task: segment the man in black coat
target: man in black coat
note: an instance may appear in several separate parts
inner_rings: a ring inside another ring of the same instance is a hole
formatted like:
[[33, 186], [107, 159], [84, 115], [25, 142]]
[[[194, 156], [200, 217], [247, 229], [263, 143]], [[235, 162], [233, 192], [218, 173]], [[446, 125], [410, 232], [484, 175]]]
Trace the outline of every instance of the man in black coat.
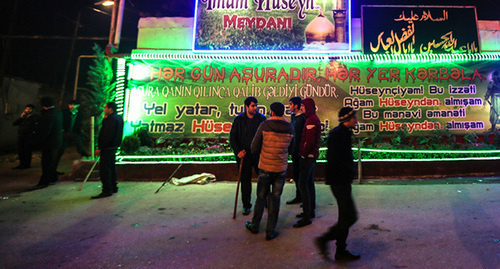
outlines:
[[42, 112], [37, 133], [35, 140], [41, 149], [42, 155], [42, 175], [38, 184], [32, 189], [40, 189], [45, 187], [58, 181], [56, 169], [56, 152], [62, 142], [62, 115], [61, 111], [54, 107], [54, 100], [50, 97], [43, 97], [41, 100]]
[[352, 138], [352, 129], [357, 123], [356, 111], [349, 107], [343, 107], [339, 113], [339, 125], [330, 131], [328, 139], [327, 160], [325, 175], [326, 184], [329, 185], [338, 205], [338, 222], [333, 226], [323, 236], [316, 238], [315, 242], [325, 260], [329, 260], [327, 242], [335, 239], [337, 247], [335, 257], [336, 260], [355, 260], [360, 258], [360, 254], [350, 253], [346, 248], [346, 242], [350, 228], [358, 219], [357, 211], [352, 196], [352, 189], [351, 185], [355, 174], [355, 168], [353, 160], [352, 145], [351, 136]]
[[97, 155], [100, 155], [100, 177], [102, 184], [102, 192], [98, 195], [92, 197], [92, 199], [98, 199], [108, 197], [118, 192], [117, 181], [117, 172], [115, 164], [116, 160], [116, 153], [119, 146], [121, 145], [123, 133], [123, 118], [116, 113], [117, 109], [117, 105], [113, 102], [109, 102], [105, 106], [104, 110], [105, 116], [102, 122], [102, 126], [98, 138], [98, 146], [96, 151]]
[[296, 195], [293, 199], [286, 202], [288, 204], [295, 204], [302, 203], [302, 199], [299, 187], [300, 173], [300, 142], [302, 138], [302, 134], [306, 120], [305, 115], [301, 109], [302, 103], [302, 99], [298, 96], [294, 96], [289, 101], [289, 108], [292, 113], [290, 117], [291, 122], [294, 128], [294, 144], [292, 153], [293, 171], [293, 179], [295, 183], [296, 189]]
[[244, 103], [245, 107], [245, 111], [236, 117], [233, 122], [230, 133], [230, 145], [236, 157], [238, 167], [240, 167], [240, 163], [243, 161], [241, 166], [240, 177], [243, 208], [243, 215], [249, 215], [252, 207], [251, 201], [252, 181], [252, 167], [258, 175], [258, 169], [259, 155], [251, 153], [251, 143], [261, 123], [265, 121], [266, 117], [257, 111], [258, 100], [254, 97], [250, 96], [245, 99]]
[[27, 104], [19, 119], [13, 122], [13, 126], [19, 126], [18, 133], [18, 155], [20, 163], [18, 166], [11, 168], [14, 169], [27, 169], [31, 167], [32, 151], [33, 145], [32, 145], [35, 134], [35, 130], [40, 116], [33, 113], [35, 105], [31, 104]]

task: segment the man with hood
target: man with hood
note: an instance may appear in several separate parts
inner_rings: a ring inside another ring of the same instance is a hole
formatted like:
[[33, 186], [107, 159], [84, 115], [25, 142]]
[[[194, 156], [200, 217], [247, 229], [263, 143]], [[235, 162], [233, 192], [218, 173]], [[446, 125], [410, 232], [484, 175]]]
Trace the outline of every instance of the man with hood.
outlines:
[[258, 100], [251, 95], [244, 100], [245, 111], [237, 116], [234, 120], [230, 132], [230, 136], [229, 138], [231, 147], [236, 157], [238, 167], [240, 167], [240, 163], [242, 162], [240, 174], [241, 190], [241, 195], [243, 206], [243, 215], [249, 215], [252, 207], [251, 201], [252, 181], [252, 167], [258, 175], [258, 169], [259, 155], [251, 153], [251, 144], [255, 134], [260, 124], [266, 120], [266, 117], [257, 111]]
[[297, 215], [298, 218], [302, 218], [292, 227], [298, 228], [303, 227], [312, 223], [312, 220], [315, 216], [315, 205], [316, 196], [314, 182], [314, 171], [316, 160], [319, 155], [319, 150], [321, 138], [321, 123], [316, 113], [316, 108], [314, 100], [310, 98], [306, 98], [301, 101], [306, 119], [300, 144], [300, 173], [299, 186], [302, 198], [303, 206], [303, 212]]
[[279, 232], [275, 230], [279, 214], [280, 200], [284, 185], [287, 167], [288, 156], [293, 146], [293, 142], [294, 127], [283, 116], [285, 108], [283, 104], [279, 102], [275, 102], [270, 105], [271, 113], [271, 117], [260, 125], [251, 144], [252, 153], [260, 155], [259, 162], [259, 174], [257, 188], [257, 197], [254, 209], [254, 214], [251, 222], [246, 222], [246, 228], [253, 233], [258, 233], [260, 224], [264, 210], [266, 197], [269, 196], [268, 217], [266, 232], [266, 240], [271, 240], [278, 236]]
[[349, 107], [343, 107], [339, 113], [339, 125], [330, 132], [328, 137], [327, 162], [325, 177], [326, 184], [330, 186], [332, 192], [337, 202], [338, 210], [338, 222], [328, 230], [323, 236], [316, 238], [315, 242], [325, 260], [329, 260], [327, 243], [335, 239], [337, 247], [335, 257], [336, 260], [355, 260], [360, 258], [360, 254], [350, 253], [346, 248], [346, 242], [350, 228], [358, 219], [357, 211], [352, 196], [352, 189], [351, 185], [355, 174], [355, 168], [353, 160], [352, 145], [352, 129], [357, 123], [356, 111]]

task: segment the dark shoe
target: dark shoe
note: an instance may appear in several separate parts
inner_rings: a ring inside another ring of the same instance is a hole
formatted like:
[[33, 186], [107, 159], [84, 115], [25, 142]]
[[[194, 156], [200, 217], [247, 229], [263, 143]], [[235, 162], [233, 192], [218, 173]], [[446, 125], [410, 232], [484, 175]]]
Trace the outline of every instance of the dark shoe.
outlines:
[[294, 199], [287, 201], [286, 204], [295, 204], [302, 203], [301, 199], [295, 198]]
[[[298, 218], [303, 218], [303, 213], [300, 213], [295, 216]], [[312, 213], [311, 216], [311, 218], [315, 218], [315, 213]]]
[[98, 199], [112, 196], [112, 194], [110, 193], [105, 193], [103, 192], [98, 195], [90, 197], [92, 198], [90, 199]]
[[116, 193], [118, 192], [118, 188], [114, 188], [116, 189], [112, 189], [114, 190], [111, 192]]
[[350, 253], [349, 251], [345, 250], [343, 251], [337, 251], [337, 253], [335, 255], [335, 260], [347, 261], [356, 260], [360, 259], [360, 255], [355, 253]]
[[266, 235], [266, 240], [271, 240], [275, 238], [279, 235], [279, 231], [275, 230], [270, 234]]
[[61, 172], [57, 171], [56, 174], [59, 175], [64, 175], [64, 172]]
[[256, 234], [258, 233], [258, 227], [254, 227], [256, 226], [254, 225], [249, 221], [247, 221], [245, 225], [246, 229], [250, 231], [251, 233]]
[[329, 256], [327, 242], [323, 237], [317, 237], [315, 240], [315, 244], [318, 249], [320, 253], [320, 254], [325, 261], [332, 262], [332, 260]]
[[300, 228], [311, 224], [312, 222], [311, 220], [301, 219], [298, 222], [292, 226], [295, 228]]
[[245, 216], [250, 214], [251, 212], [251, 208], [243, 208], [242, 212], [243, 216], [244, 214]]
[[22, 167], [23, 166], [19, 165], [15, 167], [12, 167], [13, 170], [18, 169], [22, 169]]

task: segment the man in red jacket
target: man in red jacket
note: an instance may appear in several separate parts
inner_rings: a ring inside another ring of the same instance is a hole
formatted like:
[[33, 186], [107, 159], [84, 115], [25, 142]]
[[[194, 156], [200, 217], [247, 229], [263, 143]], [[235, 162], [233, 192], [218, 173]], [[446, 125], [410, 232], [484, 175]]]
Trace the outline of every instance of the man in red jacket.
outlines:
[[316, 199], [314, 181], [314, 171], [316, 160], [319, 156], [319, 152], [321, 131], [321, 123], [316, 113], [316, 108], [314, 100], [310, 98], [305, 98], [302, 102], [304, 112], [306, 117], [306, 121], [304, 127], [300, 144], [300, 171], [299, 188], [301, 193], [303, 205], [303, 212], [296, 217], [302, 218], [292, 227], [298, 228], [303, 227], [312, 223], [311, 219], [315, 217], [315, 201]]

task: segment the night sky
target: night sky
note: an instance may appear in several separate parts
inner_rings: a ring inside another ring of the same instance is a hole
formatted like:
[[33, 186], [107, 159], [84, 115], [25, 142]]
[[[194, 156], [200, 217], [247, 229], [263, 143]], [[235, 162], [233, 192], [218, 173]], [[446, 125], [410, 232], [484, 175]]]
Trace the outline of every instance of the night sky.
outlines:
[[[18, 77], [31, 81], [44, 83], [58, 91], [61, 89], [67, 61], [70, 56], [71, 38], [74, 33], [77, 15], [81, 12], [80, 26], [78, 30], [78, 37], [99, 38], [103, 40], [76, 40], [75, 51], [71, 57], [72, 61], [66, 88], [69, 95], [72, 91], [77, 57], [81, 55], [93, 55], [92, 45], [97, 42], [103, 49], [106, 45], [109, 33], [110, 21], [110, 15], [99, 13], [92, 10], [94, 1], [88, 0], [9, 0], [0, 2], [0, 15], [1, 57], [5, 57], [5, 75]], [[137, 35], [137, 25], [140, 17], [193, 17], [195, 0], [126, 0], [122, 36], [118, 53], [128, 53], [135, 48]], [[360, 5], [436, 5], [477, 6], [478, 20], [500, 20], [500, 2], [496, 0], [400, 0], [353, 0], [353, 17], [360, 17]], [[104, 12], [112, 13], [110, 8], [99, 7]], [[10, 39], [10, 49], [6, 52], [6, 45]], [[17, 12], [13, 11], [17, 2]], [[79, 76], [86, 76], [83, 72]]]

